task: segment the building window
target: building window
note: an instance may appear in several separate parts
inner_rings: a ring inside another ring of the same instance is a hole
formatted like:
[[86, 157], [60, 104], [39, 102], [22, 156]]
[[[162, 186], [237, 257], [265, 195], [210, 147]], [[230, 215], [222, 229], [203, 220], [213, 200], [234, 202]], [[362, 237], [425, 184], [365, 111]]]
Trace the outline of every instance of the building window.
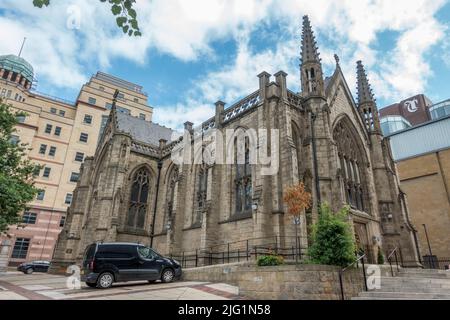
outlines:
[[65, 117], [65, 113], [66, 115], [65, 111], [61, 110], [60, 109], [59, 114], [61, 117]]
[[26, 119], [27, 118], [23, 115], [20, 115], [16, 117], [17, 122], [20, 123], [24, 123]]
[[50, 111], [52, 114], [57, 114], [57, 109], [55, 108], [51, 108]]
[[139, 117], [141, 120], [146, 120], [146, 115], [141, 113], [140, 112]]
[[101, 86], [98, 88], [102, 91], [105, 91], [105, 88], [102, 86]]
[[9, 141], [12, 145], [17, 145], [19, 143], [20, 139], [20, 137], [16, 135], [12, 135]]
[[26, 259], [30, 243], [30, 239], [24, 238], [17, 238], [15, 242], [12, 254], [11, 258], [15, 259]]
[[130, 199], [127, 221], [127, 226], [137, 229], [143, 229], [145, 224], [147, 210], [148, 204], [148, 199], [150, 188], [150, 174], [144, 167], [135, 174], [132, 181]]
[[197, 187], [196, 206], [196, 210], [194, 218], [193, 224], [202, 224], [202, 218], [205, 207], [206, 209], [207, 191], [208, 173], [208, 169], [206, 165], [201, 165], [198, 170], [197, 181]]
[[73, 198], [73, 194], [71, 193], [67, 193], [65, 199], [65, 204], [70, 205], [71, 205]]
[[54, 157], [56, 153], [56, 149], [57, 151], [56, 147], [52, 146], [51, 148], [50, 146], [49, 155], [49, 156]]
[[90, 115], [85, 115], [84, 118], [84, 124], [88, 124], [88, 125], [92, 124], [92, 116]]
[[139, 99], [138, 98], [134, 98], [134, 102], [139, 103]]
[[52, 130], [52, 126], [53, 127], [51, 124], [47, 124], [45, 129], [45, 133], [48, 134], [50, 134]]
[[105, 103], [105, 107], [107, 110], [111, 110], [112, 108], [112, 104], [110, 103]]
[[88, 142], [88, 138], [90, 136], [86, 133], [81, 133], [80, 138], [80, 142], [86, 143]]
[[165, 231], [170, 228], [170, 226], [168, 226], [172, 224], [174, 215], [176, 208], [174, 208], [175, 206], [175, 192], [179, 178], [179, 170], [177, 166], [176, 166], [172, 169], [168, 182], [168, 187], [166, 195], [166, 213], [164, 218], [163, 231]]
[[62, 128], [60, 127], [56, 127], [55, 129], [55, 133], [53, 133], [57, 136], [60, 136], [61, 134]]
[[88, 103], [92, 105], [95, 105], [96, 103], [96, 99], [92, 97], [89, 97], [88, 99]]
[[36, 224], [37, 216], [37, 214], [32, 212], [24, 212], [22, 219], [22, 223], [27, 224]]
[[37, 195], [37, 198], [35, 198], [39, 201], [43, 201], [45, 197], [45, 190], [41, 190]]
[[83, 162], [84, 158], [84, 153], [77, 152], [75, 157], [75, 161], [78, 162]]
[[129, 109], [117, 106], [115, 107], [117, 107], [117, 111], [121, 113], [123, 113], [129, 115], [131, 114], [131, 111]]
[[12, 90], [8, 90], [6, 96], [6, 98], [10, 98], [12, 94]]
[[50, 177], [51, 169], [52, 168], [46, 167], [45, 166], [43, 176], [44, 178], [48, 178]]
[[[234, 193], [235, 195], [235, 210], [236, 214], [241, 214], [251, 212], [252, 204], [252, 196], [253, 192], [252, 185], [252, 176], [250, 160], [250, 142], [247, 136], [245, 139], [235, 139], [235, 189]], [[238, 143], [244, 143], [243, 149]], [[242, 155], [240, 154], [241, 148], [243, 152], [244, 151]]]
[[42, 144], [40, 146], [39, 154], [45, 155], [46, 154], [47, 146], [48, 145]]
[[65, 216], [61, 216], [60, 222], [59, 226], [62, 227], [64, 227], [66, 219], [66, 217]]
[[119, 100], [125, 100], [125, 97], [123, 93], [119, 93], [117, 97]]
[[73, 172], [71, 173], [70, 182], [76, 183], [77, 181], [78, 183], [79, 177], [79, 173]]

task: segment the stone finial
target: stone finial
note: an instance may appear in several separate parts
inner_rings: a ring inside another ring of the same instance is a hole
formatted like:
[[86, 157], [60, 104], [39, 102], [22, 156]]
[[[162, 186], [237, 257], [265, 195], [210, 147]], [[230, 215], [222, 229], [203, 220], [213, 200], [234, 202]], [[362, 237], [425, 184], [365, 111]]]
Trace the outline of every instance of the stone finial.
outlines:
[[191, 122], [185, 122], [184, 125], [184, 129], [187, 131], [191, 132], [193, 129], [193, 125], [195, 125]]
[[336, 62], [336, 66], [338, 66], [339, 68], [340, 64], [340, 59], [338, 55], [336, 54], [334, 54], [334, 58]]

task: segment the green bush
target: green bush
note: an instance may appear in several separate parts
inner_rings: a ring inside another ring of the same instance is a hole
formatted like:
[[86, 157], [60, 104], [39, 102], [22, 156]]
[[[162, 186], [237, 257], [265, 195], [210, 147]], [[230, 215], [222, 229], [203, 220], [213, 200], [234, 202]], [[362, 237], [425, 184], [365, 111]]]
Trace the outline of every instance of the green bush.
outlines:
[[257, 265], [260, 266], [274, 266], [283, 265], [284, 263], [284, 258], [280, 256], [272, 255], [266, 255], [264, 256], [260, 256], [257, 261]]
[[385, 261], [384, 256], [380, 247], [378, 247], [378, 251], [377, 262], [379, 265], [384, 265]]
[[337, 213], [333, 214], [328, 204], [323, 204], [320, 209], [319, 219], [312, 229], [312, 238], [313, 242], [309, 250], [309, 255], [312, 261], [318, 264], [340, 266], [344, 267], [352, 263], [356, 260], [355, 249], [356, 249], [352, 231], [348, 220], [349, 208], [345, 207]]

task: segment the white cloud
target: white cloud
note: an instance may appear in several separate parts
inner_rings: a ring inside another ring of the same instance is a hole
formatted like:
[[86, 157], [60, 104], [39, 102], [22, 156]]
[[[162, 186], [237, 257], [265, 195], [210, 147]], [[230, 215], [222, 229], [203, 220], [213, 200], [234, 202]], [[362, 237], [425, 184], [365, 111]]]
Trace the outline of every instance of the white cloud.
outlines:
[[[231, 104], [236, 99], [257, 89], [258, 82], [256, 75], [265, 70], [271, 73], [283, 69], [290, 74], [288, 81], [291, 89], [299, 90], [298, 64], [301, 15], [309, 14], [318, 38], [325, 68], [330, 74], [334, 66], [333, 53], [338, 53], [349, 84], [353, 89], [355, 82], [355, 61], [360, 59], [364, 61], [377, 96], [386, 99], [397, 99], [424, 91], [432, 71], [425, 57], [432, 47], [444, 41], [445, 26], [435, 18], [436, 12], [445, 4], [446, 0], [346, 0], [340, 1], [318, 0], [313, 1], [285, 0], [137, 0], [137, 9], [143, 36], [139, 38], [130, 38], [121, 34], [115, 25], [108, 6], [98, 1], [79, 0], [63, 1], [53, 0], [49, 8], [36, 9], [31, 6], [32, 0], [5, 0], [0, 3], [0, 9], [7, 9], [6, 13], [0, 16], [0, 53], [18, 52], [22, 37], [27, 36], [28, 40], [23, 56], [34, 65], [38, 76], [47, 82], [58, 87], [78, 88], [99, 66], [103, 69], [114, 68], [111, 64], [112, 57], [121, 57], [139, 64], [146, 64], [149, 50], [154, 50], [187, 62], [221, 55], [211, 45], [215, 40], [234, 39], [238, 44], [238, 51], [232, 61], [192, 80], [193, 88], [174, 106], [156, 106], [155, 119], [163, 123], [178, 126], [186, 120], [199, 122], [213, 115], [213, 104], [218, 98]], [[256, 51], [249, 44], [249, 36], [263, 24], [282, 26], [282, 32], [274, 37], [268, 33], [267, 41], [274, 41], [267, 49]], [[67, 8], [72, 5], [78, 6], [81, 13], [80, 30], [69, 30], [66, 26], [68, 17]], [[385, 31], [393, 31], [399, 35], [393, 48], [389, 50], [379, 48], [379, 34]]]

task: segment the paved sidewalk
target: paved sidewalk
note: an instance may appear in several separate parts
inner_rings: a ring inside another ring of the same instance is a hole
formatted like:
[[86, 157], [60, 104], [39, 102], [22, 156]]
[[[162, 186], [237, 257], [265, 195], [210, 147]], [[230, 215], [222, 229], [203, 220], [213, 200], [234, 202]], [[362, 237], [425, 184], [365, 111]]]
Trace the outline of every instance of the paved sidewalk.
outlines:
[[35, 273], [31, 275], [27, 275], [17, 272], [9, 272], [5, 274], [0, 274], [0, 300], [235, 300], [242, 299], [238, 294], [238, 288], [225, 284], [215, 284], [204, 282], [176, 282], [168, 284], [159, 283], [151, 284], [144, 282], [133, 282], [122, 284], [115, 284], [112, 288], [105, 290], [95, 289], [87, 287], [83, 282], [80, 289], [68, 289], [66, 282], [68, 278], [63, 276]]

